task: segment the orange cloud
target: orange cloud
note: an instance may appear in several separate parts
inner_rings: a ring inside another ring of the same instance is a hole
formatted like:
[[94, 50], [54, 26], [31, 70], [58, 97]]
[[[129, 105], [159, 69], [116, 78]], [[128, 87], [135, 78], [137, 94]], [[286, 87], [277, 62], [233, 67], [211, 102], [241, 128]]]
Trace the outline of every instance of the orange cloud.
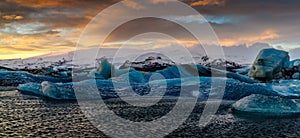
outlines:
[[252, 44], [256, 42], [261, 42], [274, 39], [279, 37], [279, 36], [275, 31], [271, 30], [266, 30], [261, 33], [261, 34], [249, 36], [243, 36], [235, 38], [225, 38], [220, 40], [221, 45], [226, 46], [230, 46], [242, 44]]
[[118, 0], [109, 0], [111, 1], [101, 0], [90, 1], [84, 0], [5, 0], [8, 2], [14, 2], [20, 4], [24, 6], [36, 8], [40, 8], [63, 7], [81, 7], [98, 6], [108, 6], [117, 1], [120, 1]]
[[123, 1], [121, 2], [125, 5], [124, 6], [134, 9], [138, 10], [143, 9], [145, 9], [145, 7], [136, 2], [132, 1]]
[[[152, 3], [155, 4], [163, 3], [174, 2], [174, 0], [152, 0]], [[176, 2], [176, 1], [175, 0], [175, 2]]]
[[201, 0], [193, 2], [189, 5], [194, 6], [203, 6], [214, 5], [221, 6], [225, 5], [225, 1], [223, 0]]
[[79, 34], [75, 32], [72, 34], [70, 30], [70, 34], [58, 33], [60, 34], [49, 34], [27, 35], [16, 35], [18, 36], [13, 35], [3, 34], [0, 31], [0, 39], [1, 37], [0, 46], [0, 59], [24, 58], [46, 54], [52, 52], [64, 52], [73, 51], [75, 48], [77, 39]]
[[[60, 4], [64, 1], [68, 2], [66, 1], [68, 0], [55, 0], [51, 1], [47, 0], [37, 0], [39, 1], [33, 0], [6, 0], [9, 2], [13, 2], [18, 3], [22, 5], [24, 5], [30, 7], [38, 8], [49, 7], [59, 7], [63, 4]], [[69, 2], [71, 2], [70, 0]]]
[[23, 16], [15, 15], [6, 15], [1, 17], [4, 19], [7, 20], [20, 20], [24, 18]]
[[74, 5], [74, 1], [76, 4], [76, 1], [70, 0], [6, 0], [9, 2], [14, 2], [25, 6], [37, 8], [54, 7], [68, 7], [68, 5], [70, 6]]

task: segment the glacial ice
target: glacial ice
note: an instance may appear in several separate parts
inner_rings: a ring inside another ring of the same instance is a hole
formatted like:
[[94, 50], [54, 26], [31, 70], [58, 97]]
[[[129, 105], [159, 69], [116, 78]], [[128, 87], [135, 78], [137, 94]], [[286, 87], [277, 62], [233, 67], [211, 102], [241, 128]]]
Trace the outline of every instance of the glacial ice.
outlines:
[[38, 95], [45, 96], [47, 96], [43, 94], [42, 91], [42, 85], [39, 83], [28, 83], [24, 84], [21, 84], [18, 86], [18, 90], [22, 92], [28, 93], [32, 93]]
[[[225, 90], [223, 100], [233, 100], [238, 101], [232, 106], [235, 111], [259, 113], [271, 114], [275, 115], [282, 114], [289, 114], [300, 113], [300, 105], [297, 99], [300, 99], [300, 80], [279, 80], [267, 83], [261, 83], [248, 77], [247, 73], [254, 78], [265, 77], [270, 78], [270, 74], [268, 74], [268, 68], [272, 78], [283, 69], [288, 69], [298, 67], [300, 70], [300, 60], [296, 60], [289, 62], [289, 58], [286, 52], [271, 49], [267, 49], [260, 53], [254, 66], [250, 68], [245, 68], [233, 69], [231, 72], [201, 65], [192, 65], [186, 64], [180, 65], [164, 66], [167, 68], [160, 68], [159, 64], [154, 66], [159, 68], [154, 71], [140, 71], [145, 67], [143, 62], [136, 62], [134, 68], [130, 67], [129, 62], [124, 69], [117, 69], [104, 58], [98, 68], [90, 72], [90, 76], [80, 71], [76, 74], [79, 79], [78, 82], [73, 82], [69, 79], [56, 78], [39, 75], [34, 75], [24, 72], [14, 72], [5, 70], [0, 72], [0, 84], [6, 86], [18, 86], [19, 91], [40, 95], [54, 99], [88, 99], [130, 97], [133, 94], [128, 91], [133, 90], [138, 95], [142, 96], [150, 94], [154, 96], [163, 94], [165, 96], [174, 96], [178, 97], [180, 95], [188, 97], [192, 96], [202, 100], [207, 100], [209, 97], [215, 99], [219, 98], [222, 93], [222, 84], [226, 81]], [[191, 88], [193, 86], [199, 86], [199, 91]], [[300, 75], [294, 73], [294, 79]], [[96, 82], [96, 89], [92, 84]], [[217, 85], [212, 87], [212, 82]], [[156, 62], [162, 64], [166, 62]], [[59, 70], [58, 67], [53, 70]], [[61, 74], [62, 77], [67, 74]], [[152, 77], [158, 75], [153, 79]], [[139, 68], [140, 70], [134, 69]]]
[[[148, 94], [150, 90], [157, 92], [157, 94], [166, 92], [165, 96], [179, 96], [181, 87], [184, 87], [184, 96], [193, 96], [198, 95], [200, 99], [206, 99], [209, 97], [218, 97], [222, 92], [222, 85], [226, 80], [226, 87], [224, 99], [233, 100], [237, 100], [241, 98], [257, 92], [263, 93], [267, 95], [275, 95], [275, 93], [262, 84], [260, 84], [246, 76], [230, 72], [207, 67], [200, 65], [181, 65], [173, 66], [154, 72], [148, 72], [138, 71], [132, 68], [126, 69], [116, 69], [105, 59], [103, 59], [98, 69], [91, 72], [91, 75], [97, 83], [98, 90], [93, 89], [92, 86], [93, 80], [88, 80], [71, 83], [53, 83], [53, 81], [46, 80], [43, 82], [37, 82], [37, 84], [32, 83], [20, 85], [18, 89], [21, 91], [30, 92], [52, 98], [57, 99], [76, 99], [73, 89], [74, 84], [80, 87], [76, 87], [82, 93], [80, 97], [89, 98], [99, 98], [99, 93], [102, 98], [116, 98], [120, 95], [125, 96], [130, 96], [128, 93], [128, 89], [132, 89], [138, 94], [143, 95]], [[221, 84], [214, 88], [215, 92], [219, 89], [218, 93], [212, 93], [211, 88], [212, 80], [216, 84]], [[195, 90], [189, 89], [189, 86], [197, 86], [200, 81], [199, 95]], [[152, 80], [155, 75], [161, 76]], [[167, 90], [161, 84], [166, 84]], [[119, 87], [115, 90], [116, 85], [125, 87]]]
[[109, 63], [107, 59], [103, 59], [101, 62], [101, 63], [97, 69], [95, 73], [95, 78], [100, 79], [106, 79], [110, 78], [113, 70], [113, 66]]
[[249, 76], [255, 79], [266, 81], [269, 81], [276, 78], [280, 72], [284, 69], [288, 68], [290, 63], [289, 61], [290, 59], [288, 52], [271, 48], [269, 49], [265, 49], [261, 50], [259, 54], [253, 64], [248, 74]]
[[251, 68], [247, 67], [245, 68], [236, 69], [232, 70], [239, 74], [243, 75], [247, 75], [250, 69]]
[[292, 79], [296, 79], [299, 80], [300, 78], [300, 73], [295, 73], [292, 75]]
[[18, 86], [19, 84], [23, 84], [33, 82], [40, 83], [44, 81], [49, 81], [54, 83], [61, 82], [71, 82], [72, 80], [71, 78], [67, 79], [69, 78], [63, 79], [65, 78], [57, 78], [45, 76], [39, 75], [34, 75], [26, 72], [18, 71], [0, 71], [0, 86]]
[[277, 96], [268, 96], [256, 94], [253, 94], [242, 99], [233, 104], [233, 110], [237, 112], [258, 113], [261, 115], [272, 116], [283, 116], [288, 115], [299, 114], [300, 112], [300, 105], [296, 100], [284, 98]]
[[296, 59], [291, 61], [290, 60], [289, 68], [293, 68], [294, 67], [300, 68], [300, 59]]
[[[279, 115], [283, 115], [300, 114], [300, 105], [299, 101], [300, 97], [300, 73], [299, 75], [300, 67], [300, 59], [289, 61], [289, 56], [287, 52], [279, 50], [273, 49], [263, 49], [259, 54], [250, 70], [248, 75], [253, 78], [256, 79], [270, 82], [264, 84], [268, 90], [272, 91], [277, 94], [274, 96], [267, 95], [263, 93], [255, 93], [261, 95], [252, 95], [241, 99], [234, 104], [233, 105], [233, 110], [241, 112], [254, 113], [265, 114], [275, 116]], [[288, 80], [281, 80], [286, 79]]]
[[[182, 65], [171, 66], [164, 69], [155, 71], [154, 73], [158, 73], [163, 75], [165, 80], [166, 79], [183, 78], [188, 77], [203, 76], [222, 77], [226, 77], [236, 79], [243, 82], [251, 83], [255, 83], [258, 82], [244, 75], [239, 74], [212, 68], [206, 67], [202, 65], [184, 64]], [[115, 69], [113, 65], [110, 64], [107, 60], [108, 59], [103, 59], [100, 64], [96, 72], [91, 75], [95, 74], [94, 78], [101, 79], [107, 79], [117, 77], [122, 78], [126, 78], [126, 76], [133, 76], [128, 78], [132, 79], [134, 79], [129, 81], [135, 81], [139, 83], [143, 82], [147, 82], [147, 79], [153, 74], [152, 72], [148, 72], [138, 71], [132, 68], [128, 69]]]
[[[145, 88], [152, 86], [151, 89], [158, 94], [165, 92], [165, 96], [179, 96], [180, 92], [182, 92], [184, 96], [192, 96], [199, 95], [199, 99], [206, 100], [209, 96], [216, 99], [221, 93], [221, 85], [216, 85], [214, 93], [213, 94], [211, 90], [212, 80], [216, 84], [221, 84], [226, 80], [226, 87], [223, 99], [230, 100], [237, 100], [254, 93], [258, 93], [272, 96], [277, 94], [269, 89], [264, 85], [259, 83], [255, 84], [244, 83], [234, 79], [229, 79], [217, 77], [191, 77], [187, 78], [182, 78], [166, 79], [156, 80], [144, 83], [132, 83], [128, 86], [126, 82], [111, 80], [96, 80], [97, 88], [99, 90], [95, 90], [92, 85], [94, 80], [87, 80], [79, 82], [69, 83], [55, 83], [43, 82], [42, 84], [36, 83], [31, 83], [20, 85], [18, 88], [18, 90], [32, 93], [56, 99], [76, 99], [76, 96], [83, 98], [91, 99], [98, 98], [116, 98], [120, 96], [132, 96], [128, 92], [129, 89], [133, 89], [138, 94], [145, 93]], [[199, 85], [199, 94], [196, 94], [194, 90], [188, 89], [192, 86], [196, 86]], [[76, 88], [80, 95], [75, 95], [72, 86], [76, 83]], [[165, 82], [167, 85], [164, 87], [160, 86]], [[185, 88], [184, 91], [180, 91], [182, 87]], [[200, 81], [200, 85], [196, 83]], [[165, 87], [168, 87], [167, 92]]]
[[266, 84], [266, 86], [270, 88], [273, 91], [277, 93], [278, 93], [278, 95], [286, 97], [299, 99], [300, 97], [300, 80], [281, 80], [275, 83]]
[[[58, 99], [60, 100], [67, 99], [65, 100], [72, 99], [76, 99], [76, 95], [77, 96], [84, 99], [94, 99], [101, 98], [99, 94], [99, 91], [95, 91], [92, 86], [91, 84], [92, 84], [94, 80], [85, 80], [85, 81], [71, 83], [53, 83], [46, 81], [45, 81], [41, 83], [31, 83], [23, 84], [19, 85], [18, 89], [20, 92], [36, 94], [39, 95], [54, 99]], [[111, 89], [112, 85], [111, 81], [106, 80], [98, 83], [99, 84], [98, 88], [107, 92], [108, 95]], [[73, 86], [76, 83], [76, 87], [79, 92], [75, 95]]]

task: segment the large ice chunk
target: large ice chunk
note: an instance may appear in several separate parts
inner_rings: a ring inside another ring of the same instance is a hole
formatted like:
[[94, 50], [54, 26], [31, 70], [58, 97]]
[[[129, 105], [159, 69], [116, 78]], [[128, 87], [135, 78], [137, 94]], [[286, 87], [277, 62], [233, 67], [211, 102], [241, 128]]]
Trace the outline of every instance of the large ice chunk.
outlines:
[[45, 96], [42, 92], [42, 87], [40, 83], [27, 83], [25, 84], [21, 84], [18, 86], [18, 90], [25, 93], [34, 94], [38, 95]]
[[[138, 82], [129, 84], [125, 81], [105, 80], [96, 80], [96, 87], [94, 86], [95, 80], [87, 80], [79, 82], [67, 83], [56, 83], [44, 82], [41, 84], [35, 83], [31, 83], [20, 85], [18, 88], [20, 91], [32, 93], [56, 99], [74, 99], [79, 98], [83, 99], [108, 98], [118, 98], [119, 95], [124, 96], [130, 96], [132, 95], [129, 90], [134, 90], [138, 94], [142, 94], [147, 93], [146, 89], [150, 88], [152, 92], [156, 93], [159, 95], [163, 94], [166, 96], [179, 96], [181, 92], [185, 96], [193, 96], [197, 95], [199, 99], [207, 99], [209, 96], [213, 98], [217, 98], [223, 95], [222, 89], [223, 90], [222, 84], [226, 81], [226, 88], [224, 94], [223, 99], [230, 100], [238, 100], [246, 96], [250, 95], [254, 93], [258, 93], [272, 96], [277, 94], [269, 89], [264, 85], [258, 83], [254, 84], [247, 83], [241, 82], [237, 80], [217, 77], [200, 77], [195, 77], [179, 78], [156, 80], [147, 82], [139, 83]], [[199, 91], [195, 91], [194, 86], [198, 86], [200, 81]], [[75, 97], [74, 89], [75, 83], [77, 92]], [[214, 92], [212, 89], [212, 82], [217, 85], [213, 87]]]
[[291, 98], [295, 98], [299, 99], [300, 95], [300, 80], [280, 80], [280, 81], [276, 83], [266, 84], [271, 90], [277, 93], [282, 96]]
[[20, 71], [0, 71], [0, 86], [18, 86], [19, 84], [23, 84], [33, 82], [40, 83], [44, 81], [48, 81], [56, 83], [59, 82], [70, 82], [73, 80], [70, 78], [57, 78], [45, 76], [39, 75], [34, 75], [26, 72]]
[[[221, 70], [201, 65], [186, 64], [176, 65], [172, 62], [168, 60], [162, 60], [167, 63], [159, 63], [155, 60], [151, 58], [151, 59], [144, 61], [148, 64], [144, 64], [144, 62], [132, 63], [130, 65], [135, 66], [131, 68], [124, 65], [124, 68], [120, 69], [116, 69], [111, 63], [109, 63], [107, 59], [102, 59], [97, 71], [91, 73], [92, 77], [94, 75], [96, 79], [107, 79], [114, 78], [118, 77], [118, 79], [134, 82], [140, 83], [147, 82], [150, 77], [154, 73], [158, 73], [164, 76], [164, 79], [168, 79], [181, 78], [201, 76], [214, 77], [226, 77], [236, 79], [243, 82], [251, 83], [255, 83], [258, 81], [253, 80], [247, 76], [242, 75], [235, 73], [223, 70]], [[137, 68], [136, 64], [144, 65]], [[153, 66], [152, 65], [159, 65], [159, 67]], [[151, 65], [147, 65], [151, 63]], [[166, 64], [169, 63], [171, 64]], [[149, 68], [154, 68], [152, 69]]]
[[[101, 98], [99, 94], [99, 91], [95, 91], [93, 88], [91, 80], [85, 80], [87, 81], [75, 82], [78, 85], [77, 90], [78, 88], [80, 92], [75, 95], [73, 87], [73, 83], [53, 83], [45, 81], [46, 82], [38, 83], [31, 83], [23, 84], [19, 85], [18, 90], [25, 93], [29, 93], [44, 96], [49, 98], [56, 99], [60, 100], [65, 99], [69, 100], [76, 99], [76, 96], [81, 97], [79, 98], [90, 99]], [[110, 88], [106, 86], [105, 90], [107, 90], [107, 93]], [[106, 83], [102, 83], [103, 86]]]
[[233, 104], [233, 110], [237, 112], [244, 113], [256, 113], [264, 115], [273, 116], [279, 116], [288, 115], [299, 114], [300, 112], [300, 107], [299, 103], [295, 100], [291, 99], [282, 98], [278, 96], [267, 96], [263, 95], [253, 94], [242, 99]]
[[[289, 65], [289, 68], [295, 68], [300, 69], [300, 59], [295, 59], [297, 60], [292, 60]], [[298, 71], [300, 71], [299, 69]]]
[[272, 48], [268, 49], [261, 50], [255, 61], [248, 74], [252, 78], [264, 81], [269, 81], [277, 77], [284, 68], [288, 68], [289, 66], [289, 60], [290, 58], [287, 52], [281, 50], [277, 50]]
[[108, 60], [106, 59], [102, 59], [101, 62], [96, 71], [95, 74], [91, 74], [96, 76], [95, 77], [95, 78], [102, 79], [106, 79], [110, 78], [112, 73], [113, 73], [114, 69], [114, 66], [110, 64]]

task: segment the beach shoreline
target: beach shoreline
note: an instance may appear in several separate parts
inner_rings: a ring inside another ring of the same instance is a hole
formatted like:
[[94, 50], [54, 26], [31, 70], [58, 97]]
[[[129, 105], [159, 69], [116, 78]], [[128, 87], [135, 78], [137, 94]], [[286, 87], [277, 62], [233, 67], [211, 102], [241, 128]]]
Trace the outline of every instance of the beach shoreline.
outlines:
[[[0, 111], [0, 137], [50, 137], [54, 136], [61, 137], [106, 137], [106, 135], [91, 124], [80, 109], [76, 101], [63, 101], [46, 99], [46, 98], [22, 94], [17, 91], [2, 91], [0, 94], [0, 100], [1, 104]], [[293, 118], [259, 119], [252, 119], [240, 117], [233, 114], [230, 108], [232, 102], [228, 101], [224, 101], [221, 105], [217, 113], [213, 117], [210, 123], [204, 127], [198, 127], [198, 121], [205, 104], [202, 102], [197, 102], [195, 109], [187, 120], [178, 128], [166, 137], [296, 137], [300, 135], [300, 119], [297, 117]], [[172, 105], [174, 101], [170, 100], [162, 104], [162, 110], [164, 110], [164, 106]], [[119, 102], [110, 102], [116, 106], [122, 106], [117, 103]], [[119, 111], [121, 112], [125, 112], [129, 110]]]

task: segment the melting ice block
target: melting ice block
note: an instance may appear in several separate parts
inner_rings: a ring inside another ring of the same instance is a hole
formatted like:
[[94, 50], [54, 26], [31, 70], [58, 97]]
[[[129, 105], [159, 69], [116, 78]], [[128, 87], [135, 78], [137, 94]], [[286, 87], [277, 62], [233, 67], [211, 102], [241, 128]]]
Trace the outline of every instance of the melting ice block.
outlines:
[[241, 99], [240, 100], [233, 104], [233, 107], [234, 111], [245, 113], [258, 113], [263, 115], [274, 116], [279, 116], [288, 115], [299, 114], [300, 112], [300, 105], [296, 100], [284, 98], [282, 98], [278, 96], [268, 96], [262, 95], [254, 94]]
[[289, 60], [290, 58], [287, 52], [281, 50], [277, 50], [272, 48], [268, 49], [261, 50], [255, 61], [248, 74], [251, 77], [255, 79], [265, 81], [269, 81], [276, 78], [276, 77], [280, 76], [280, 72], [285, 68], [288, 68], [290, 63]]

